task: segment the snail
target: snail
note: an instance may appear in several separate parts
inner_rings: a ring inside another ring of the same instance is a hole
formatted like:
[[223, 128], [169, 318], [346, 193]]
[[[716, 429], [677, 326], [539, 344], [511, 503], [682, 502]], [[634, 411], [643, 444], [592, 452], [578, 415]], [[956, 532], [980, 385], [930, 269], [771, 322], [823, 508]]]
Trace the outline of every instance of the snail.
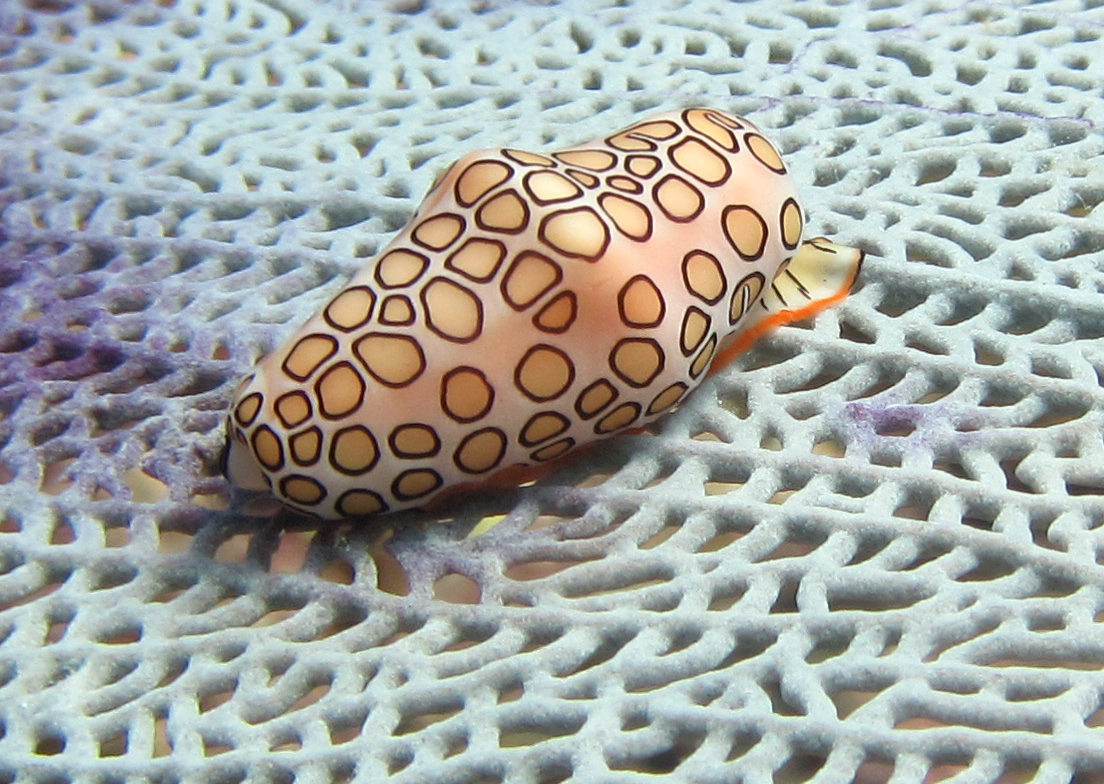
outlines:
[[421, 506], [452, 486], [484, 479], [507, 467], [548, 463], [584, 444], [646, 424], [679, 404], [716, 367], [775, 325], [810, 315], [847, 296], [862, 264], [863, 252], [818, 238], [802, 243], [804, 216], [791, 178], [777, 150], [750, 121], [714, 109], [693, 108], [655, 116], [587, 144], [546, 154], [508, 148], [467, 154], [438, 179], [409, 224], [281, 347], [260, 362], [238, 389], [227, 419], [226, 475], [236, 486], [269, 490], [289, 506], [325, 518], [355, 517]]

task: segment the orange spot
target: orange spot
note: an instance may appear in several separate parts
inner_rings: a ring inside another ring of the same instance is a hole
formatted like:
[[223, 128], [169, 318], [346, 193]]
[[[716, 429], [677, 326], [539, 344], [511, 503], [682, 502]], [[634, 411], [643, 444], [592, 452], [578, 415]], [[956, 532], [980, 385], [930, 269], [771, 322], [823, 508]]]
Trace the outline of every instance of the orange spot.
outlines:
[[477, 238], [468, 240], [446, 260], [445, 266], [477, 282], [484, 282], [488, 280], [494, 275], [506, 253], [506, 248], [501, 242]]
[[556, 398], [568, 388], [574, 379], [574, 367], [567, 355], [557, 348], [543, 344], [539, 344], [529, 350], [519, 363], [515, 371], [515, 382], [519, 389], [533, 400], [540, 402]]
[[650, 415], [660, 412], [672, 406], [685, 393], [688, 388], [686, 384], [677, 382], [666, 389], [657, 396], [648, 407], [647, 414]]
[[625, 426], [631, 423], [638, 415], [640, 411], [639, 405], [635, 403], [629, 402], [619, 406], [600, 420], [595, 427], [595, 432], [602, 434], [606, 434]]
[[464, 206], [470, 206], [492, 189], [506, 180], [511, 174], [510, 167], [498, 161], [479, 161], [468, 167], [460, 177], [456, 187], [457, 200]]
[[660, 166], [660, 161], [654, 157], [637, 155], [628, 157], [627, 167], [631, 173], [639, 177], [646, 178], [652, 175]]
[[241, 400], [237, 407], [235, 414], [238, 423], [244, 427], [250, 426], [258, 413], [262, 402], [262, 396], [258, 393], [254, 392]]
[[435, 277], [422, 289], [421, 298], [424, 306], [427, 325], [437, 334], [447, 339], [462, 342], [474, 340], [482, 331], [482, 306], [477, 297], [462, 286], [444, 277]]
[[565, 438], [533, 452], [531, 456], [534, 460], [543, 461], [552, 460], [561, 456], [571, 449], [576, 444], [573, 438]]
[[338, 347], [337, 341], [328, 335], [312, 334], [298, 341], [289, 353], [283, 363], [283, 369], [290, 376], [299, 381], [305, 381], [326, 360], [336, 352]]
[[567, 291], [558, 295], [542, 308], [533, 319], [533, 324], [544, 331], [559, 333], [566, 331], [576, 319], [576, 298], [573, 292]]
[[673, 146], [670, 151], [670, 155], [675, 164], [684, 171], [706, 183], [715, 185], [725, 180], [730, 175], [730, 168], [725, 159], [711, 149], [702, 142], [692, 138], [683, 141]]
[[420, 254], [401, 249], [387, 253], [378, 264], [375, 275], [377, 280], [386, 288], [394, 288], [406, 286], [414, 282], [424, 271], [428, 265], [428, 258]]
[[302, 391], [294, 391], [284, 395], [278, 399], [275, 405], [276, 413], [286, 427], [290, 428], [299, 425], [311, 415], [311, 408], [309, 400]]
[[575, 404], [576, 412], [584, 418], [589, 418], [595, 415], [611, 402], [617, 395], [616, 389], [603, 378], [587, 387], [579, 396]]
[[400, 295], [392, 295], [383, 301], [380, 317], [380, 323], [391, 325], [404, 325], [412, 323], [414, 319], [414, 313], [411, 302], [407, 297]]
[[567, 429], [570, 424], [566, 418], [555, 412], [544, 412], [536, 415], [525, 425], [519, 438], [520, 442], [526, 446], [534, 446], [558, 435]]
[[509, 305], [517, 310], [523, 310], [535, 302], [561, 280], [562, 272], [559, 266], [541, 254], [530, 251], [525, 251], [517, 256], [506, 273], [501, 286], [503, 296]]
[[461, 216], [449, 213], [444, 213], [425, 220], [414, 229], [411, 236], [415, 242], [430, 249], [438, 251], [443, 250], [453, 243], [463, 230], [465, 226], [465, 221]]
[[640, 241], [647, 239], [652, 234], [652, 225], [651, 216], [647, 209], [632, 200], [613, 194], [605, 194], [599, 197], [599, 204], [621, 232], [633, 239]]
[[368, 429], [360, 425], [357, 425], [340, 430], [335, 434], [330, 451], [330, 460], [334, 467], [343, 472], [354, 475], [364, 473], [371, 469], [378, 460], [379, 452], [375, 439]]
[[665, 120], [649, 121], [633, 127], [628, 130], [629, 132], [663, 140], [671, 138], [679, 132], [679, 128], [675, 123]]
[[317, 503], [325, 497], [326, 491], [317, 481], [307, 476], [293, 475], [281, 481], [281, 490], [292, 501], [307, 505], [312, 505]]
[[321, 413], [328, 418], [338, 418], [349, 414], [361, 404], [365, 390], [365, 385], [359, 373], [348, 362], [342, 362], [327, 370], [315, 385]]
[[557, 159], [566, 164], [596, 171], [601, 171], [611, 168], [616, 161], [615, 156], [607, 151], [601, 150], [589, 149], [585, 150], [572, 150], [553, 154]]
[[321, 431], [316, 427], [312, 427], [304, 431], [292, 436], [289, 443], [292, 455], [296, 462], [302, 465], [308, 465], [313, 463], [319, 458], [321, 449]]
[[490, 409], [494, 399], [494, 391], [481, 371], [470, 367], [461, 367], [451, 371], [445, 375], [442, 382], [441, 401], [445, 413], [455, 420], [466, 423], [482, 418]]
[[377, 513], [387, 509], [386, 505], [376, 493], [364, 490], [352, 490], [347, 492], [338, 500], [337, 507], [338, 512], [344, 515], [353, 517]]
[[745, 142], [748, 148], [755, 157], [768, 168], [779, 174], [785, 173], [786, 169], [778, 153], [770, 142], [760, 135], [750, 133], [745, 136]]
[[659, 324], [663, 317], [665, 310], [662, 294], [650, 279], [642, 275], [636, 275], [619, 291], [618, 302], [622, 319], [628, 325], [634, 327], [653, 327]]
[[344, 331], [349, 331], [358, 328], [367, 322], [371, 316], [375, 301], [375, 294], [365, 286], [357, 286], [345, 290], [335, 297], [325, 309], [324, 316], [331, 325]]
[[283, 464], [284, 459], [283, 455], [282, 442], [268, 426], [262, 425], [254, 434], [252, 439], [254, 451], [260, 463], [270, 470], [278, 470]]
[[441, 485], [442, 479], [436, 472], [428, 469], [413, 469], [403, 472], [393, 483], [392, 491], [398, 497], [404, 500], [410, 500], [428, 494]]
[[490, 470], [497, 466], [505, 454], [506, 446], [506, 439], [502, 432], [494, 428], [486, 428], [468, 435], [461, 442], [454, 455], [454, 462], [462, 470], [468, 473], [478, 473]]
[[651, 339], [625, 338], [618, 343], [611, 355], [610, 364], [615, 373], [624, 381], [634, 387], [643, 387], [649, 385], [664, 365], [664, 354], [657, 342]]
[[397, 427], [390, 436], [389, 443], [393, 452], [399, 457], [409, 459], [432, 456], [436, 454], [440, 447], [440, 441], [435, 431], [428, 426], [419, 424], [409, 424]]
[[481, 228], [508, 233], [516, 233], [524, 229], [528, 222], [529, 216], [528, 205], [511, 189], [490, 199], [476, 212], [476, 222]]
[[550, 166], [555, 165], [553, 161], [545, 156], [521, 150], [513, 149], [504, 149], [502, 154], [518, 163], [529, 166]]
[[542, 205], [566, 200], [577, 197], [583, 192], [578, 186], [558, 173], [547, 171], [537, 171], [526, 176], [524, 184], [528, 192], [533, 199]]
[[736, 140], [730, 131], [717, 123], [714, 114], [701, 109], [691, 109], [686, 112], [685, 119], [694, 130], [708, 137], [722, 147], [731, 152], [735, 152], [737, 148]]

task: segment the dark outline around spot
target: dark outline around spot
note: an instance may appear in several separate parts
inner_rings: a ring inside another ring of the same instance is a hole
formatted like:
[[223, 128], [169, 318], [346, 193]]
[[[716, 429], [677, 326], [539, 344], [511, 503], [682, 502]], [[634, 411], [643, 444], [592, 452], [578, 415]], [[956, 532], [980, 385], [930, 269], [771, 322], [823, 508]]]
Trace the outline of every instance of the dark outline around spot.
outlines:
[[755, 159], [769, 170], [777, 174], [782, 175], [786, 174], [787, 170], [783, 161], [782, 168], [778, 169], [768, 163], [757, 154], [753, 145], [747, 140], [752, 137], [758, 137], [768, 144], [777, 153], [781, 162], [781, 155], [774, 147], [766, 137], [759, 133], [750, 131], [744, 134], [744, 146]]
[[[710, 114], [714, 116], [724, 125], [734, 130], [745, 130], [747, 126], [742, 123], [735, 117], [731, 117], [724, 112], [719, 110], [707, 107], [698, 107], [702, 108]], [[747, 118], [738, 118], [745, 120]]]
[[[558, 294], [546, 303], [533, 317], [532, 322], [535, 328], [543, 332], [553, 334], [561, 334], [567, 331], [574, 323], [578, 314], [578, 303], [576, 295], [573, 291], [567, 290]], [[570, 300], [572, 309], [571, 316], [566, 325], [561, 328], [553, 328], [542, 325], [539, 321], [542, 314], [551, 308], [558, 302], [565, 297]]]
[[[416, 226], [411, 229], [410, 236], [411, 241], [417, 244], [421, 247], [437, 253], [444, 251], [455, 242], [459, 238], [464, 235], [467, 229], [467, 221], [462, 215], [451, 212], [442, 212], [425, 218]], [[419, 229], [424, 227], [429, 222], [434, 221], [446, 217], [450, 217], [459, 220], [460, 224], [460, 228], [452, 239], [442, 246], [434, 246], [418, 239], [416, 235]]]
[[[428, 329], [439, 337], [450, 342], [464, 344], [473, 342], [482, 334], [484, 323], [484, 312], [482, 300], [474, 293], [461, 284], [442, 276], [435, 276], [426, 283], [419, 291], [419, 298], [424, 310], [424, 320]], [[477, 316], [477, 321], [474, 333], [466, 337], [460, 337], [444, 332], [433, 323], [433, 310], [426, 299], [430, 287], [438, 283], [442, 283], [459, 289], [471, 298], [475, 304]]]
[[[259, 414], [264, 402], [264, 396], [259, 392], [253, 392], [240, 400], [234, 408], [234, 419], [241, 427], [249, 427], [256, 419]], [[258, 398], [258, 402], [257, 407], [253, 414], [247, 421], [240, 416], [240, 410], [247, 400], [254, 397]]]
[[[549, 439], [555, 438], [570, 428], [571, 421], [557, 411], [541, 411], [529, 418], [529, 419], [521, 429], [518, 436], [518, 443], [526, 447], [533, 447]], [[525, 438], [525, 431], [538, 420], [549, 416], [557, 418], [562, 426], [560, 429], [538, 440], [533, 440]]]
[[354, 494], [364, 494], [369, 495], [375, 498], [380, 506], [379, 510], [368, 514], [381, 514], [389, 511], [389, 506], [378, 493], [372, 491], [361, 489], [352, 489], [347, 491], [340, 496], [335, 504], [335, 508], [337, 512], [347, 517], [356, 517], [353, 513], [348, 512], [343, 509], [344, 504], [347, 498]]
[[[565, 274], [560, 264], [542, 253], [531, 250], [524, 250], [516, 255], [502, 276], [499, 288], [503, 301], [516, 311], [521, 312], [532, 306], [563, 280]], [[507, 292], [508, 283], [514, 274], [515, 270], [523, 259], [534, 255], [555, 269], [556, 275], [552, 281], [534, 297], [524, 304], [516, 303]]]
[[[735, 154], [739, 152], [740, 148], [739, 140], [731, 127], [724, 123], [718, 122], [712, 118], [718, 116], [716, 112], [700, 107], [683, 110], [681, 117], [689, 132], [693, 132], [708, 143], [712, 143], [729, 154]], [[732, 140], [733, 147], [729, 147], [715, 140], [706, 133], [694, 127], [690, 120], [691, 112], [699, 112], [703, 118], [725, 131]]]
[[[650, 416], [667, 411], [676, 404], [689, 389], [688, 385], [682, 382], [675, 382], [667, 387], [654, 397], [646, 411], [646, 415]], [[681, 386], [680, 392], [673, 402], [661, 408], [657, 409], [654, 407], [657, 401], [670, 390]]]
[[[614, 168], [617, 164], [618, 158], [615, 152], [604, 149], [592, 147], [574, 148], [551, 153], [552, 157], [563, 165], [584, 170], [588, 172], [604, 172]], [[610, 156], [612, 160], [608, 165], [598, 168], [584, 165], [563, 160], [561, 156], [565, 154], [582, 153], [588, 153], [590, 152], [599, 152]]]
[[[642, 194], [644, 189], [642, 184], [632, 177], [624, 174], [617, 174], [613, 175], [608, 175], [605, 180], [606, 186], [615, 190], [621, 193], [630, 193], [634, 195], [638, 195]], [[614, 184], [612, 180], [624, 180], [630, 184], [633, 188], [624, 187]]]
[[[548, 169], [544, 170], [534, 171], [529, 172], [523, 177], [522, 182], [523, 187], [528, 196], [539, 206], [545, 206], [551, 204], [559, 204], [582, 196], [584, 192], [581, 186], [573, 179], [557, 172], [550, 172], [566, 181], [571, 185], [576, 188], [577, 193], [573, 195], [557, 199], [545, 200], [537, 196], [529, 181], [537, 175], [547, 173]], [[587, 177], [594, 177], [588, 173]]]
[[[265, 470], [273, 472], [281, 470], [286, 463], [284, 444], [281, 438], [268, 425], [262, 424], [251, 434], [249, 443], [252, 451], [258, 462]], [[271, 465], [262, 460], [259, 449], [256, 444], [257, 438], [262, 432], [266, 432], [275, 439], [279, 452], [279, 457], [278, 461], [275, 465]]]
[[[312, 426], [290, 436], [288, 440], [288, 451], [294, 464], [304, 467], [314, 465], [321, 459], [322, 453], [323, 434], [318, 426]], [[296, 454], [294, 446], [294, 441], [312, 432], [315, 433], [318, 439], [318, 449], [313, 460], [307, 461], [300, 461]]]
[[[406, 470], [399, 474], [393, 481], [391, 485], [391, 492], [394, 497], [402, 501], [408, 501], [427, 496], [441, 487], [443, 483], [443, 479], [439, 473], [432, 469], [420, 468]], [[417, 494], [411, 495], [406, 494], [399, 491], [399, 486], [403, 477], [413, 474], [421, 474], [426, 473], [432, 474], [436, 481], [435, 485], [429, 489]]]
[[[665, 316], [667, 307], [662, 292], [652, 279], [646, 275], [639, 274], [632, 277], [618, 292], [617, 299], [619, 316], [623, 324], [628, 327], [634, 329], [654, 328], [660, 324]], [[638, 280], [644, 280], [659, 297], [660, 308], [658, 317], [653, 322], [633, 322], [627, 316], [624, 302], [627, 290]]]
[[[624, 167], [624, 170], [630, 175], [642, 179], [649, 179], [664, 167], [661, 159], [656, 156], [644, 154], [637, 154], [627, 156]], [[639, 174], [633, 171], [629, 166], [634, 160], [639, 158], [646, 159], [655, 162], [655, 167], [647, 174]]]
[[[659, 343], [651, 338], [624, 338], [618, 341], [611, 350], [608, 357], [608, 365], [617, 377], [630, 386], [639, 389], [647, 387], [663, 370], [666, 366], [666, 355]], [[634, 343], [650, 344], [658, 352], [659, 362], [654, 372], [643, 382], [639, 382], [622, 373], [617, 366], [615, 359], [619, 349], [625, 345]]]
[[[600, 178], [589, 172], [585, 172], [577, 169], [567, 168], [564, 173], [574, 181], [585, 188], [596, 188], [601, 182]], [[595, 180], [592, 183], [588, 183], [587, 180]]]
[[[474, 282], [484, 283], [492, 279], [500, 268], [507, 255], [507, 248], [501, 241], [480, 237], [472, 237], [467, 240], [447, 257], [444, 263], [445, 268]], [[498, 260], [493, 267], [490, 273], [483, 277], [477, 277], [453, 264], [453, 259], [462, 252], [464, 248], [476, 241], [497, 245], [501, 252]]]
[[784, 247], [788, 250], [793, 250], [797, 248], [800, 243], [803, 231], [799, 230], [797, 239], [791, 244], [786, 241], [784, 225], [784, 217], [787, 206], [792, 204], [797, 211], [799, 222], [803, 230], [804, 226], [804, 217], [800, 206], [793, 197], [789, 197], [784, 201], [779, 213], [779, 222], [780, 238]]
[[[381, 454], [378, 442], [373, 433], [365, 426], [358, 424], [336, 430], [330, 440], [330, 445], [327, 456], [329, 465], [336, 471], [347, 476], [361, 476], [369, 472], [378, 464]], [[334, 457], [339, 439], [342, 434], [359, 430], [367, 434], [373, 445], [375, 455], [372, 461], [363, 469], [352, 471], [341, 466]]]
[[[574, 381], [576, 372], [574, 364], [567, 353], [556, 347], [548, 344], [540, 343], [529, 348], [514, 368], [514, 382], [517, 389], [529, 399], [538, 402], [545, 402], [556, 399], [562, 395], [570, 388]], [[530, 357], [539, 350], [546, 350], [554, 353], [566, 362], [568, 369], [568, 380], [559, 391], [549, 397], [541, 397], [531, 394], [521, 383], [521, 377], [522, 369]]]
[[[467, 166], [457, 177], [453, 186], [453, 196], [458, 204], [466, 208], [470, 207], [475, 204], [482, 198], [492, 191], [511, 179], [515, 172], [511, 166], [503, 161], [492, 158], [479, 158]], [[508, 173], [503, 179], [485, 189], [472, 202], [465, 201], [460, 195], [460, 184], [466, 174], [476, 166], [482, 164], [497, 164], [506, 168]]]
[[[343, 361], [333, 365], [320, 375], [314, 386], [315, 395], [318, 402], [318, 413], [324, 418], [331, 421], [337, 421], [343, 419], [362, 405], [366, 391], [366, 383], [358, 370], [351, 362]], [[324, 398], [321, 392], [321, 384], [331, 373], [344, 366], [350, 368], [359, 382], [360, 387], [356, 404], [341, 414], [331, 415], [325, 411]]]
[[[683, 258], [681, 269], [684, 285], [688, 293], [711, 306], [715, 305], [723, 299], [728, 289], [728, 280], [722, 265], [716, 256], [704, 250], [696, 249], [687, 253]], [[688, 269], [691, 256], [702, 255], [707, 257], [715, 264], [720, 276], [722, 284], [722, 289], [719, 295], [713, 299], [709, 299], [692, 287]]]
[[[495, 469], [501, 462], [507, 450], [508, 442], [506, 435], [501, 429], [493, 427], [486, 427], [472, 432], [465, 436], [454, 451], [452, 456], [453, 462], [460, 470], [467, 474], [481, 474]], [[460, 461], [459, 456], [468, 443], [484, 433], [494, 433], [501, 438], [501, 448], [496, 459], [489, 467], [476, 470], [465, 467]]]
[[[290, 499], [292, 503], [296, 505], [315, 506], [320, 503], [327, 497], [328, 493], [324, 485], [311, 477], [300, 474], [292, 474], [283, 478], [279, 482], [279, 491], [285, 498]], [[309, 482], [315, 486], [320, 490], [320, 494], [317, 500], [309, 502], [301, 500], [291, 495], [286, 489], [287, 484], [296, 480]]]
[[[497, 194], [482, 205], [475, 213], [475, 223], [481, 229], [499, 234], [516, 235], [525, 231], [528, 227], [532, 213], [526, 199], [515, 189], [511, 188]], [[482, 212], [486, 209], [496, 200], [507, 196], [512, 195], [522, 207], [523, 219], [520, 225], [516, 228], [502, 228], [483, 223]]]
[[[336, 330], [347, 333], [361, 328], [370, 320], [374, 311], [379, 298], [374, 290], [367, 286], [359, 285], [345, 288], [328, 303], [323, 310], [322, 315], [327, 325]], [[350, 292], [361, 289], [367, 292], [371, 298], [371, 303], [363, 319], [358, 323], [351, 327], [345, 327], [338, 324], [333, 319], [330, 314], [330, 309], [338, 299]]]
[[[679, 338], [680, 349], [684, 357], [690, 357], [702, 344], [709, 332], [712, 326], [712, 320], [708, 313], [692, 305], [687, 308], [680, 327]], [[706, 318], [706, 327], [696, 344], [688, 347], [685, 342], [686, 328], [690, 315], [694, 310]]]
[[[741, 320], [750, 310], [762, 292], [765, 287], [765, 276], [759, 272], [752, 272], [745, 276], [733, 287], [728, 310], [728, 317], [729, 325], [733, 326]], [[733, 318], [733, 309], [732, 305], [737, 295], [746, 289], [745, 284], [750, 279], [757, 279], [760, 281], [759, 294], [747, 303], [747, 307], [743, 308], [739, 316]]]
[[[619, 392], [615, 386], [607, 380], [603, 378], [592, 383], [582, 390], [576, 398], [574, 405], [574, 409], [581, 419], [588, 420], [600, 414], [603, 410], [616, 401], [619, 396]], [[602, 386], [607, 387], [613, 392], [608, 401], [590, 413], [584, 412], [581, 407], [581, 403], [584, 397], [594, 389]]]
[[[407, 326], [413, 324], [417, 317], [417, 312], [412, 301], [406, 295], [398, 294], [390, 294], [382, 300], [380, 308], [379, 319], [379, 323], [388, 326]], [[404, 321], [392, 321], [384, 320], [384, 313], [386, 309], [386, 303], [394, 299], [400, 299], [405, 300], [410, 311], [410, 317]]]
[[[746, 204], [728, 205], [723, 209], [720, 222], [723, 234], [728, 243], [741, 259], [745, 261], [756, 261], [762, 258], [770, 237], [769, 227], [760, 213], [754, 208]], [[762, 240], [756, 253], [746, 256], [739, 248], [729, 232], [727, 221], [728, 214], [736, 210], [750, 212], [759, 222], [762, 229]]]
[[[555, 459], [566, 454], [575, 447], [576, 443], [574, 438], [568, 437], [554, 442], [534, 451], [530, 455], [530, 459], [542, 462]], [[540, 453], [549, 451], [557, 447], [562, 444], [566, 444], [565, 448], [555, 454], [543, 458]]]
[[[383, 385], [393, 389], [398, 389], [409, 385], [418, 379], [424, 372], [426, 367], [425, 354], [419, 342], [415, 339], [407, 335], [399, 335], [375, 331], [366, 334], [353, 343], [353, 354], [359, 360], [374, 380]], [[381, 378], [375, 373], [364, 359], [359, 347], [362, 343], [373, 337], [393, 339], [399, 339], [413, 344], [418, 354], [419, 360], [419, 369], [407, 380], [400, 383], [392, 383]]]
[[[621, 133], [630, 134], [635, 137], [642, 136], [649, 140], [662, 141], [667, 141], [674, 138], [686, 129], [676, 121], [663, 117], [658, 117], [651, 119], [646, 119], [615, 135], [621, 135]], [[666, 136], [660, 137], [641, 131], [640, 128], [649, 125], [655, 125], [657, 124], [668, 124], [674, 127], [674, 132]]]
[[[667, 219], [676, 223], [689, 223], [693, 221], [703, 212], [705, 205], [704, 195], [691, 183], [674, 173], [669, 173], [656, 182], [652, 189], [652, 199]], [[667, 180], [676, 180], [687, 186], [698, 196], [698, 207], [689, 217], [677, 217], [670, 213], [658, 195], [660, 189]]]
[[[691, 378], [696, 379], [707, 369], [713, 358], [715, 352], [717, 341], [717, 336], [714, 332], [709, 338], [688, 369]], [[697, 360], [707, 353], [710, 355], [709, 360], [702, 368], [695, 373], [693, 367]]]
[[[305, 381], [309, 378], [328, 360], [338, 351], [338, 341], [332, 336], [321, 333], [311, 333], [298, 340], [292, 348], [287, 354], [281, 364], [281, 368], [287, 376], [297, 381]], [[301, 376], [290, 371], [287, 366], [288, 361], [303, 342], [317, 338], [321, 338], [330, 343], [330, 349], [327, 354], [318, 361], [310, 370], [307, 374]]]
[[[477, 368], [465, 365], [461, 365], [449, 370], [442, 378], [439, 389], [439, 402], [441, 410], [452, 420], [466, 424], [474, 422], [486, 416], [493, 406], [496, 394], [494, 389], [483, 372]], [[459, 417], [448, 407], [446, 390], [450, 379], [461, 373], [475, 373], [489, 391], [487, 404], [479, 413], [472, 417]]]
[[[641, 204], [618, 193], [603, 193], [598, 196], [598, 203], [608, 219], [622, 235], [636, 242], [645, 242], [652, 237], [654, 229], [654, 222], [651, 210]], [[639, 236], [626, 232], [614, 218], [603, 202], [608, 199], [619, 199], [630, 203], [642, 209], [646, 217], [647, 224], [645, 233]]]
[[525, 151], [512, 148], [503, 148], [499, 150], [502, 155], [520, 166], [548, 168], [552, 167], [556, 164], [552, 161], [546, 163], [542, 162], [524, 162], [514, 157], [511, 153], [520, 152], [545, 158], [549, 157], [542, 154]]
[[[637, 153], [651, 151], [655, 151], [658, 147], [656, 141], [652, 138], [642, 134], [638, 135], [630, 127], [605, 138], [604, 141], [607, 145], [620, 152], [630, 152]], [[643, 149], [636, 147], [620, 146], [615, 140], [619, 137], [624, 137], [633, 141], [646, 145]]]
[[[313, 414], [313, 406], [309, 396], [304, 392], [300, 390], [293, 390], [282, 395], [273, 403], [273, 410], [283, 426], [289, 430], [300, 425], [310, 419]], [[280, 406], [280, 402], [292, 397], [302, 397], [306, 403], [307, 413], [303, 418], [297, 421], [293, 422], [285, 418], [281, 411]]]
[[[424, 275], [429, 266], [429, 258], [424, 254], [417, 251], [402, 247], [390, 249], [376, 263], [373, 272], [373, 276], [377, 283], [385, 290], [391, 290], [405, 288], [414, 284]], [[381, 270], [382, 262], [395, 251], [399, 251], [416, 256], [422, 261], [422, 267], [414, 277], [407, 282], [399, 284], [388, 284], [384, 282], [381, 276]]]
[[[720, 187], [732, 178], [732, 166], [725, 157], [709, 146], [708, 142], [695, 135], [691, 135], [677, 143], [667, 148], [667, 155], [674, 167], [710, 187]], [[691, 143], [693, 141], [698, 141], [706, 150], [720, 159], [724, 167], [724, 174], [719, 180], [708, 180], [689, 169], [677, 163], [674, 156], [677, 149]]]
[[[544, 216], [538, 225], [537, 236], [548, 248], [561, 255], [570, 258], [578, 258], [590, 262], [595, 262], [602, 258], [609, 246], [611, 239], [610, 229], [599, 213], [590, 206], [584, 206], [555, 211]], [[580, 253], [563, 250], [546, 238], [545, 233], [545, 228], [548, 222], [557, 217], [578, 212], [587, 212], [594, 216], [602, 228], [604, 236], [601, 246], [597, 253], [591, 256]]]
[[[388, 437], [388, 445], [392, 453], [401, 459], [416, 459], [432, 457], [440, 453], [441, 441], [435, 429], [431, 426], [421, 422], [411, 422], [399, 425], [392, 429]], [[430, 451], [422, 453], [406, 452], [396, 447], [397, 432], [407, 428], [416, 428], [428, 430], [433, 439], [434, 446]]]
[[[626, 402], [616, 407], [594, 425], [594, 432], [599, 435], [607, 435], [629, 426], [639, 418], [641, 410], [641, 406], [635, 402]], [[633, 417], [624, 424], [610, 429], [601, 429], [602, 423], [611, 417], [617, 412], [627, 407], [635, 410]]]

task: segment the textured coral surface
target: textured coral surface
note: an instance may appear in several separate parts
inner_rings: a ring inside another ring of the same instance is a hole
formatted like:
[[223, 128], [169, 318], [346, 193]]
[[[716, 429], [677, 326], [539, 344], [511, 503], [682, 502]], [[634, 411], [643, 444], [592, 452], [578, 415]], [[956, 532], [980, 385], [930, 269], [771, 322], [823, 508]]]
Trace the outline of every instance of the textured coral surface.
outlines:
[[[0, 782], [561, 782], [651, 781], [659, 773], [681, 782], [1095, 782], [1104, 780], [1104, 292], [1103, 8], [1097, 0], [1038, 2], [725, 3], [713, 0], [620, 3], [7, 0], [0, 12]], [[506, 145], [532, 149], [572, 145], [659, 111], [706, 103], [752, 118], [779, 143], [803, 193], [811, 230], [870, 252], [857, 292], [842, 306], [773, 334], [646, 433], [619, 439], [535, 484], [456, 499], [447, 507], [358, 526], [315, 523], [228, 488], [213, 468], [224, 410], [239, 377], [330, 297], [402, 225], [435, 176], [464, 151]]]

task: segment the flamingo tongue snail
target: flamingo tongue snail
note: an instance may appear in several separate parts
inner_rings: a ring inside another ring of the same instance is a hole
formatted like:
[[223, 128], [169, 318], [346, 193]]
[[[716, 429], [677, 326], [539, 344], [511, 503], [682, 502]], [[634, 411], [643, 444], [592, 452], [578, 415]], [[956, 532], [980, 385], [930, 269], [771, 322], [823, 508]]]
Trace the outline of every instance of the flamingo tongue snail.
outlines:
[[864, 254], [820, 238], [801, 243], [804, 219], [791, 177], [775, 148], [750, 121], [712, 109], [695, 108], [660, 115], [584, 145], [544, 155], [510, 148], [476, 152], [459, 159], [435, 184], [408, 225], [324, 307], [242, 381], [227, 419], [226, 475], [236, 486], [270, 490], [287, 505], [325, 518], [355, 517], [426, 504], [451, 486], [484, 478], [505, 467], [548, 462], [585, 443], [645, 424], [678, 404], [704, 379], [711, 364], [719, 366], [770, 327], [810, 315], [847, 296]]

